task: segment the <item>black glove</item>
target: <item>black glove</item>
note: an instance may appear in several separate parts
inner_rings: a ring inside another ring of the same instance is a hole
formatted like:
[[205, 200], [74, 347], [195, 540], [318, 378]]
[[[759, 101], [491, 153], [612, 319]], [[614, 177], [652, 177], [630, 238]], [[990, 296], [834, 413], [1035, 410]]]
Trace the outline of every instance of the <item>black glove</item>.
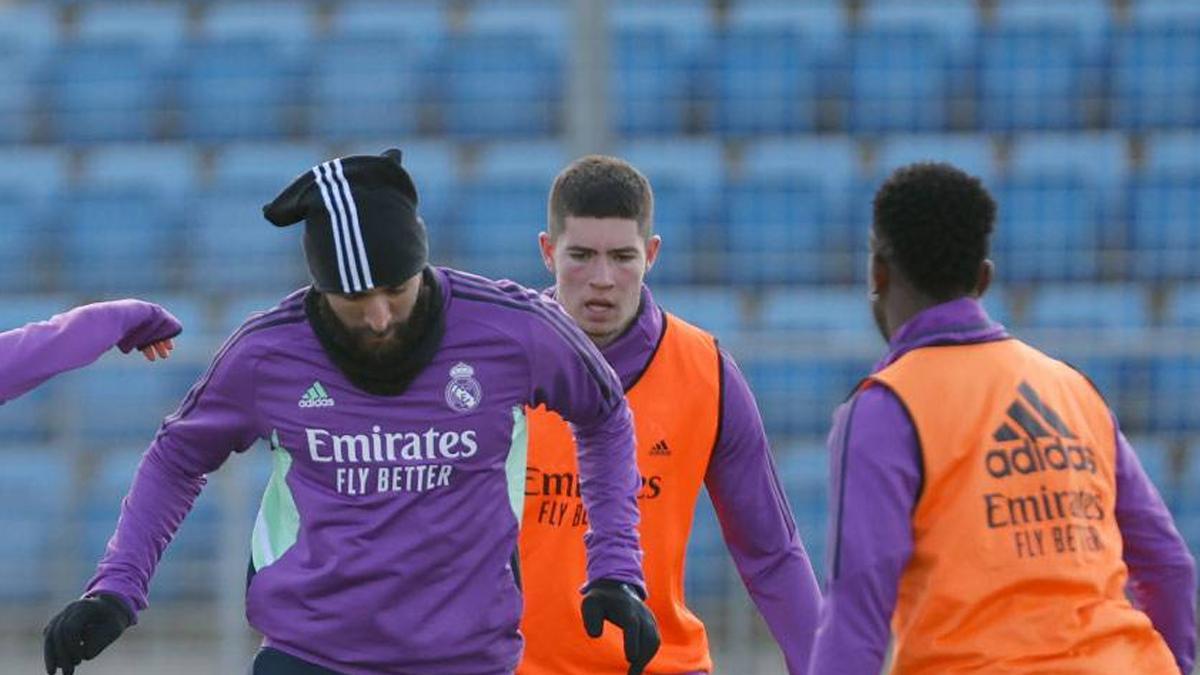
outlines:
[[640, 675], [660, 648], [660, 638], [654, 615], [644, 603], [640, 592], [628, 584], [616, 581], [602, 579], [590, 584], [582, 602], [582, 612], [585, 629], [590, 637], [597, 638], [603, 634], [603, 623], [606, 619], [623, 630], [625, 658], [630, 662], [629, 675]]
[[73, 675], [75, 667], [83, 660], [91, 660], [116, 639], [134, 621], [131, 612], [118, 597], [105, 593], [100, 593], [93, 597], [82, 599], [71, 603], [48, 623], [44, 631], [44, 660], [47, 675], [54, 675], [56, 669], [61, 668], [64, 675]]

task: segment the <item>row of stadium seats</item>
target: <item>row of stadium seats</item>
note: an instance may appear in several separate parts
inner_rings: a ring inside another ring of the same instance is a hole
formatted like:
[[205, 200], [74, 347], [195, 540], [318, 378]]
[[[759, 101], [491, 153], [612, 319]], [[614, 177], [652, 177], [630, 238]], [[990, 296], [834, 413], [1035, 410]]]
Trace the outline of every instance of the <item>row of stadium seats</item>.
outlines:
[[[568, 8], [560, 3], [478, 3], [453, 31], [442, 4], [336, 3], [326, 33], [319, 32], [315, 3], [214, 3], [193, 30], [183, 3], [96, 4], [83, 10], [68, 39], [57, 40], [60, 22], [54, 7], [32, 2], [0, 10], [0, 143], [42, 139], [75, 142], [184, 138], [209, 140], [447, 133], [462, 138], [550, 135], [560, 131], [570, 37]], [[613, 11], [612, 88], [615, 128], [624, 135], [671, 135], [697, 130], [739, 136], [847, 129], [856, 133], [966, 129], [1182, 128], [1200, 123], [1200, 13], [1193, 2], [1134, 2], [1129, 23], [1115, 26], [1104, 0], [1056, 3], [1017, 0], [1001, 3], [994, 24], [983, 27], [973, 2], [869, 5], [852, 31], [841, 3], [737, 3], [730, 11], [728, 24], [718, 31], [711, 3], [692, 0], [666, 3], [618, 3]]]
[[[0, 408], [0, 444], [76, 441], [94, 451], [130, 443], [145, 444], [163, 417], [171, 412], [204, 370], [207, 343], [192, 337], [183, 340], [194, 355], [149, 368], [131, 358], [104, 362], [80, 373], [65, 376]], [[1106, 331], [1077, 329], [1057, 331], [1017, 331], [1021, 335], [1085, 370], [1131, 432], [1188, 433], [1200, 432], [1200, 419], [1193, 404], [1200, 395], [1200, 356], [1196, 355], [1196, 331], [1169, 335], [1132, 330], [1118, 338]], [[723, 343], [730, 348], [755, 391], [766, 427], [774, 437], [786, 437], [819, 434], [827, 429], [832, 410], [852, 391], [882, 350], [882, 343], [868, 334], [830, 333], [813, 336], [782, 333], [772, 336], [728, 336]], [[825, 345], [842, 343], [845, 353], [808, 355], [804, 344], [816, 344], [820, 338]], [[1090, 348], [1095, 342], [1114, 345], [1103, 351]], [[1088, 336], [1081, 347], [1080, 335]]]
[[[650, 281], [656, 301], [671, 312], [727, 340], [786, 334], [805, 338], [834, 334], [840, 339], [873, 340], [876, 331], [866, 307], [865, 289], [857, 286], [779, 287], [751, 290], [728, 287], [660, 285]], [[1045, 284], [1032, 288], [1008, 288], [996, 283], [983, 300], [991, 318], [1015, 330], [1042, 332], [1083, 330], [1122, 336], [1153, 330], [1182, 333], [1200, 329], [1200, 283], [1192, 282], [1154, 292], [1142, 283], [1114, 283]], [[291, 287], [277, 293], [263, 292], [229, 295], [205, 295], [201, 293], [148, 293], [141, 297], [163, 304], [183, 321], [189, 338], [199, 339], [207, 347], [233, 333], [251, 313], [271, 308]], [[44, 319], [95, 297], [77, 292], [72, 294], [8, 295], [0, 306], [0, 332]], [[540, 286], [552, 285], [553, 279], [546, 273]]]
[[[1028, 135], [1009, 143], [974, 135], [896, 136], [876, 145], [838, 136], [725, 144], [711, 139], [631, 142], [613, 149], [646, 171], [656, 189], [656, 230], [669, 245], [652, 278], [664, 283], [847, 283], [861, 279], [871, 194], [892, 167], [930, 157], [948, 160], [981, 177], [999, 199], [1000, 215], [994, 250], [1003, 278], [1014, 282], [1111, 279], [1192, 280], [1200, 238], [1200, 134], [1159, 134], [1131, 144], [1123, 134]], [[380, 152], [386, 141], [333, 147], [307, 143], [231, 144], [212, 152], [178, 144], [103, 146], [82, 154], [25, 146], [0, 151], [0, 291], [17, 292], [86, 288], [105, 293], [189, 288], [221, 293], [281, 289], [304, 281], [298, 247], [299, 229], [278, 231], [261, 220], [261, 206], [303, 169], [340, 152]], [[430, 227], [434, 259], [536, 285], [544, 277], [531, 236], [544, 226], [546, 193], [552, 177], [570, 158], [559, 143], [497, 143], [462, 151], [453, 143], [422, 142], [403, 145], [421, 194], [421, 210]]]
[[[140, 449], [123, 448], [97, 455], [81, 455], [56, 446], [25, 445], [4, 448], [6, 471], [0, 474], [0, 525], [6, 534], [6, 545], [0, 548], [0, 599], [7, 601], [44, 601], [63, 586], [75, 587], [93, 568], [114, 528], [120, 505], [140, 458]], [[251, 520], [270, 467], [265, 445], [229, 460], [243, 468], [240, 480], [248, 495], [246, 512], [229, 512], [213, 494], [220, 489], [211, 485], [200, 497], [160, 565], [151, 589], [153, 603], [185, 602], [211, 597], [218, 584], [218, 557], [222, 544], [222, 528], [235, 522], [242, 531]], [[828, 454], [817, 439], [775, 445], [776, 468], [806, 548], [819, 574], [824, 570], [828, 521]], [[1162, 437], [1137, 435], [1131, 439], [1140, 462], [1175, 515], [1177, 524], [1196, 554], [1200, 535], [1200, 495], [1190, 487], [1200, 483], [1200, 449]], [[714, 562], [727, 556], [720, 529], [708, 498], [699, 499], [688, 556], [687, 589], [689, 597], [702, 598], [720, 594], [738, 581], [724, 576], [726, 566]]]

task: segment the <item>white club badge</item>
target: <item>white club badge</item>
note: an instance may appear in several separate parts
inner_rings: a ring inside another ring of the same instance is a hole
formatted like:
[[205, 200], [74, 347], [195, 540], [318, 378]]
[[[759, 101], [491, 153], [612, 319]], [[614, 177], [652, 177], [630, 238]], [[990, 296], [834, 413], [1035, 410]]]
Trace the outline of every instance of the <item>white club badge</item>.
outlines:
[[450, 369], [449, 373], [451, 378], [445, 389], [445, 401], [451, 409], [460, 412], [468, 412], [478, 407], [482, 399], [482, 389], [480, 384], [474, 377], [474, 369], [466, 363], [459, 362]]

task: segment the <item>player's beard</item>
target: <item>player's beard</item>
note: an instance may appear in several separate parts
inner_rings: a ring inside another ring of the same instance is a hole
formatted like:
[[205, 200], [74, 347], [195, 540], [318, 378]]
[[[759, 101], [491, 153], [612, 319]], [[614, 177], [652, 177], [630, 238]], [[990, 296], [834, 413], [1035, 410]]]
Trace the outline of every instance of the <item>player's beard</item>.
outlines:
[[430, 302], [428, 289], [422, 288], [412, 311], [407, 320], [392, 323], [381, 340], [379, 334], [367, 327], [355, 328], [346, 327], [334, 314], [327, 301], [323, 297], [319, 305], [323, 321], [335, 343], [353, 359], [365, 367], [393, 368], [403, 362], [423, 335], [427, 327]]

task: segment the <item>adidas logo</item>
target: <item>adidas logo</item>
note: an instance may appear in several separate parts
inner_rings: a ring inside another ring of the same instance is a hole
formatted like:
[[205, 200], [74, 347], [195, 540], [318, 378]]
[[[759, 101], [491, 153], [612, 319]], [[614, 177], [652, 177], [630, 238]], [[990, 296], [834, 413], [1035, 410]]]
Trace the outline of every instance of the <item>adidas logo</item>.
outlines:
[[1006, 478], [1015, 474], [1025, 475], [1050, 471], [1080, 471], [1095, 474], [1097, 470], [1096, 457], [1093, 449], [1085, 444], [1055, 410], [1045, 403], [1028, 383], [1022, 382], [1017, 390], [1019, 394], [1005, 411], [1006, 418], [996, 429], [991, 438], [1000, 446], [989, 450], [985, 457], [985, 468], [994, 478]]
[[[1018, 425], [1028, 438], [1049, 438], [1056, 435], [1060, 437], [1073, 440], [1078, 438], [1053, 409], [1046, 405], [1028, 383], [1022, 382], [1018, 389], [1020, 395], [1010, 406], [1007, 411], [1009, 418]], [[1001, 443], [1021, 439], [1020, 434], [1006, 421], [999, 426], [992, 436], [994, 440]]]
[[652, 447], [649, 453], [652, 456], [669, 456], [671, 453], [668, 445], [665, 440], [658, 440]]
[[317, 380], [305, 393], [298, 402], [298, 407], [303, 408], [333, 407], [335, 404], [334, 400], [329, 396], [321, 383]]

